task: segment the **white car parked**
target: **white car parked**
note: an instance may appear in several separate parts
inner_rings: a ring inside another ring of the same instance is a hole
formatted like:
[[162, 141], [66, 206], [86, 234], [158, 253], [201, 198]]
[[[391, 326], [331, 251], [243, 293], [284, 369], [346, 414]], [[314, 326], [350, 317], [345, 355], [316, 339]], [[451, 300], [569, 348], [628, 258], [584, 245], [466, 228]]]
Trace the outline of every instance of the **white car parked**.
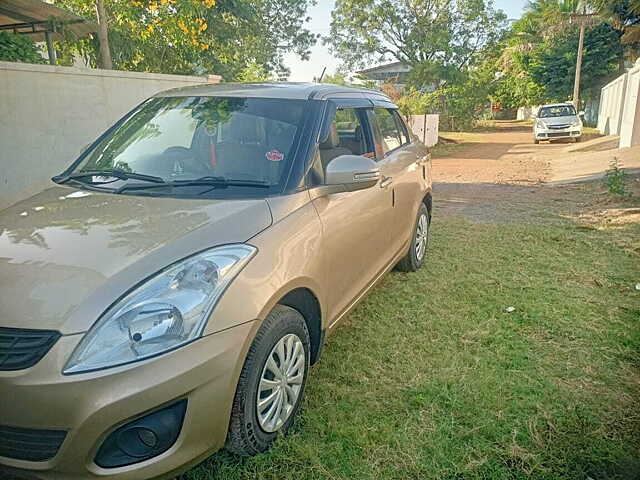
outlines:
[[541, 141], [565, 138], [574, 138], [575, 142], [579, 142], [582, 136], [583, 124], [581, 118], [584, 114], [584, 112], [577, 113], [575, 107], [571, 104], [555, 104], [542, 106], [535, 117], [534, 127], [534, 143], [537, 144]]

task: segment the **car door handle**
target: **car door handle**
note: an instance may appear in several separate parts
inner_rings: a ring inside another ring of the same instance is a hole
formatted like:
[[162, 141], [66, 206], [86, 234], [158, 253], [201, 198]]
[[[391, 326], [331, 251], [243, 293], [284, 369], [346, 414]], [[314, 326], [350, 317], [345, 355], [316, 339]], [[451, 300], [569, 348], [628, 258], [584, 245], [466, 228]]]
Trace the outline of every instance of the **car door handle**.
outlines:
[[388, 188], [391, 184], [392, 186], [393, 181], [392, 177], [383, 177], [383, 178], [380, 184], [380, 188], [384, 188], [382, 189]]

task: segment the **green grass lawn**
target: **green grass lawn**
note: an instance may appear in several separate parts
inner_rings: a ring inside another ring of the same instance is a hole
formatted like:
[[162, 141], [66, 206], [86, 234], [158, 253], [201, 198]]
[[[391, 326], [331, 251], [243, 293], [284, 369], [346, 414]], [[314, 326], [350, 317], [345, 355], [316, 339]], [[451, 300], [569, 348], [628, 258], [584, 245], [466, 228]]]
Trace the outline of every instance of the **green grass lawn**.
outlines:
[[[637, 250], [620, 247], [620, 241], [640, 233], [638, 224], [609, 229], [590, 228], [559, 217], [541, 224], [510, 223], [506, 224], [475, 223], [459, 218], [440, 218], [436, 210], [428, 264], [416, 274], [390, 273], [330, 339], [320, 363], [312, 369], [303, 411], [291, 434], [279, 440], [270, 453], [244, 460], [221, 452], [185, 475], [187, 479], [546, 479], [640, 479], [640, 293], [633, 287], [640, 282], [640, 258]], [[510, 306], [516, 307], [513, 313], [504, 312]]]

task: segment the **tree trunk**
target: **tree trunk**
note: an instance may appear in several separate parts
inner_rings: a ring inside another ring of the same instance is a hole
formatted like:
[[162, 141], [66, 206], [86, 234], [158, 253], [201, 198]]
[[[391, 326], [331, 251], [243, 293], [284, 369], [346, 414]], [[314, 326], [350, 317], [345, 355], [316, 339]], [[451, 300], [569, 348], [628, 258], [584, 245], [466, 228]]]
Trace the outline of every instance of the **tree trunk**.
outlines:
[[96, 11], [98, 23], [98, 36], [100, 48], [99, 63], [99, 67], [103, 69], [111, 69], [113, 68], [109, 45], [107, 19], [104, 4], [104, 0], [96, 0]]

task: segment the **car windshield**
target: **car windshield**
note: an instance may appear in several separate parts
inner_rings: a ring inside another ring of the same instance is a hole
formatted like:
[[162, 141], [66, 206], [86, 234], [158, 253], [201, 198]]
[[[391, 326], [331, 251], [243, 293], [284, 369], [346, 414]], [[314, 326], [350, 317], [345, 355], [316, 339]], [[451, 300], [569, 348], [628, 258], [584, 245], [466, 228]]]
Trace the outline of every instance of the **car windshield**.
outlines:
[[209, 183], [211, 187], [223, 187], [227, 194], [234, 188], [245, 192], [249, 189], [271, 192], [281, 190], [295, 153], [305, 112], [305, 100], [223, 97], [161, 97], [150, 99], [101, 139], [91, 150], [86, 153], [72, 170], [59, 177], [56, 181], [73, 179], [88, 186], [99, 186], [121, 193], [155, 189], [155, 193], [162, 194], [170, 184], [172, 196], [195, 193], [185, 187], [195, 182], [200, 190]]
[[576, 115], [576, 111], [573, 105], [562, 105], [558, 106], [545, 107], [541, 108], [538, 115], [541, 118], [548, 118], [559, 117], [574, 116]]

